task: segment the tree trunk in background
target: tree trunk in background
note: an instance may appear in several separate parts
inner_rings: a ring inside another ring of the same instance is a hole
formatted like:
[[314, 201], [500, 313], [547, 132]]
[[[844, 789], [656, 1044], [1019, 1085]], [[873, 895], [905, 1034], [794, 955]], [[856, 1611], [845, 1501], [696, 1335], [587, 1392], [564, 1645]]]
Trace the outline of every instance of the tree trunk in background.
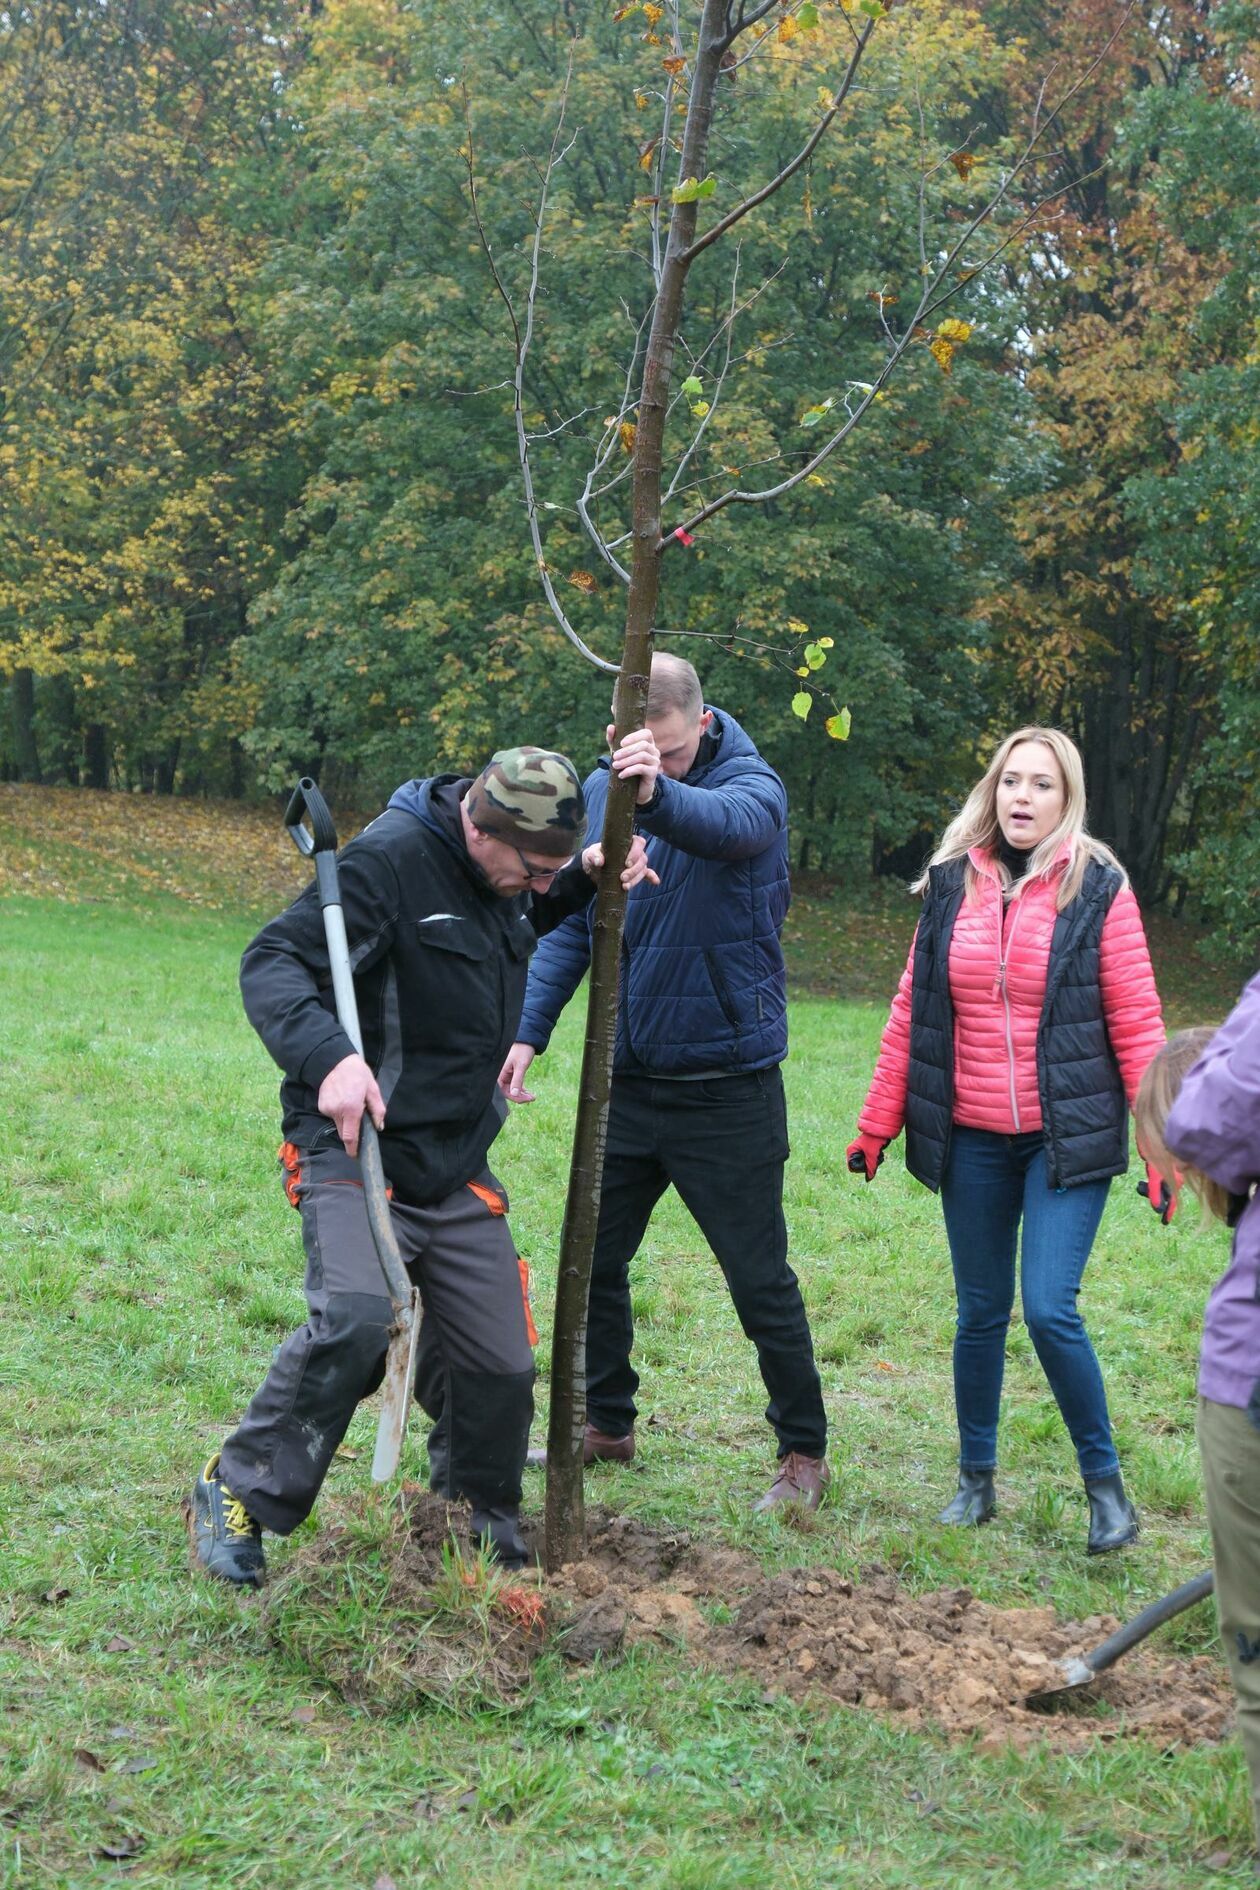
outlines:
[[42, 780], [34, 726], [35, 700], [33, 672], [27, 667], [14, 670], [11, 681], [11, 699], [15, 762], [19, 781], [37, 784]]
[[109, 789], [109, 758], [104, 725], [96, 722], [86, 725], [83, 731], [83, 767], [82, 782], [84, 786], [101, 790]]

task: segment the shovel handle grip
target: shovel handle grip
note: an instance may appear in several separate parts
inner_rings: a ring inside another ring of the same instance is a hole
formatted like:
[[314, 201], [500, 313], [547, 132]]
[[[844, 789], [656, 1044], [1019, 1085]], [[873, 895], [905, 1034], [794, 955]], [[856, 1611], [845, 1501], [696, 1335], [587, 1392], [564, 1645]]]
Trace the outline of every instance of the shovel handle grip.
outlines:
[[1132, 1647], [1142, 1641], [1156, 1628], [1209, 1596], [1214, 1589], [1214, 1570], [1209, 1568], [1175, 1590], [1151, 1603], [1135, 1617], [1115, 1631], [1110, 1637], [1083, 1657], [1085, 1666], [1095, 1674], [1105, 1671]]
[[[284, 815], [284, 823], [299, 851], [307, 857], [324, 852], [337, 852], [337, 834], [330, 810], [315, 781], [310, 777], [302, 777], [294, 789]], [[309, 833], [303, 824], [304, 816], [308, 816], [312, 825]]]

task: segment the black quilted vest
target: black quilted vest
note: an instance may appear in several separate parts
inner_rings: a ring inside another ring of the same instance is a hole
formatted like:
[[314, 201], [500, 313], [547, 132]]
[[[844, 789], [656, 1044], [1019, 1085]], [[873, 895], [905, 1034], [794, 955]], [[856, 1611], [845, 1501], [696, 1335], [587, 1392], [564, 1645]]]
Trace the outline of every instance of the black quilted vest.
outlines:
[[[1106, 1028], [1100, 980], [1100, 942], [1106, 915], [1123, 881], [1115, 869], [1093, 859], [1086, 869], [1079, 895], [1058, 915], [1052, 937], [1045, 998], [1037, 1036], [1038, 1082], [1050, 1186], [1067, 1187], [1122, 1174], [1128, 1166], [1127, 1104], [1121, 1076]], [[950, 941], [964, 891], [965, 860], [932, 868], [918, 929], [914, 955], [906, 1123], [906, 1163], [910, 1172], [933, 1191], [938, 1191], [947, 1160], [953, 1124], [954, 1023], [948, 973]]]

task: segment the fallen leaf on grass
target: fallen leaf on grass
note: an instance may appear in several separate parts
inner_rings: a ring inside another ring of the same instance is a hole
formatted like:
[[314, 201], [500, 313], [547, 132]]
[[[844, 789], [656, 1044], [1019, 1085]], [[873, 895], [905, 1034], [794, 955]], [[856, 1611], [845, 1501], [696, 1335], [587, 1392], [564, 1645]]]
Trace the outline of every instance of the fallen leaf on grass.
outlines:
[[360, 1450], [342, 1444], [337, 1447], [334, 1453], [335, 1457], [355, 1462], [360, 1456]]
[[75, 1748], [73, 1752], [74, 1761], [86, 1769], [100, 1773], [105, 1772], [106, 1766], [93, 1752], [85, 1748]]
[[397, 1890], [397, 1885], [392, 1876], [387, 1873], [380, 1873], [374, 1883], [373, 1890]]
[[124, 1774], [137, 1774], [156, 1769], [159, 1762], [156, 1756], [149, 1755], [140, 1755], [127, 1760], [119, 1769]]
[[56, 1605], [70, 1597], [72, 1591], [66, 1586], [54, 1586], [43, 1592], [41, 1599], [45, 1604]]
[[117, 1653], [135, 1650], [136, 1644], [124, 1636], [115, 1634], [105, 1645], [104, 1652], [109, 1653]]
[[537, 1629], [541, 1632], [545, 1626], [544, 1604], [541, 1595], [517, 1586], [502, 1589], [496, 1599], [496, 1603], [529, 1633]]
[[312, 1705], [303, 1705], [294, 1709], [292, 1717], [301, 1724], [312, 1724], [316, 1717], [316, 1708]]

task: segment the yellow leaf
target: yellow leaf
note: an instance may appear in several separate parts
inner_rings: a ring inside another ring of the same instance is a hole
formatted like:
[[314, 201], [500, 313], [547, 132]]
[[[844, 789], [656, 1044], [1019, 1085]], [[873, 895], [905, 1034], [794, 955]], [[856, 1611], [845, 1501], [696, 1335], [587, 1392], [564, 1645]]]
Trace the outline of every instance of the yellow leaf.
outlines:
[[569, 575], [568, 582], [587, 596], [595, 593], [597, 589], [597, 582], [592, 573], [583, 569], [575, 569]]
[[954, 353], [954, 345], [946, 339], [937, 338], [930, 343], [930, 351], [942, 370], [947, 375], [951, 373]]
[[664, 15], [664, 6], [653, 4], [649, 2], [643, 5], [644, 14], [650, 25], [654, 27]]
[[666, 72], [673, 77], [685, 69], [686, 61], [684, 57], [675, 55], [662, 60], [662, 64]]
[[960, 179], [965, 182], [968, 178], [972, 170], [980, 160], [976, 153], [966, 150], [960, 150], [950, 154], [949, 161], [955, 169]]
[[826, 732], [832, 739], [841, 740], [846, 740], [849, 736], [851, 725], [851, 712], [847, 706], [832, 716], [827, 718], [824, 725]]
[[973, 333], [972, 325], [964, 321], [950, 318], [942, 321], [937, 327], [936, 334], [941, 339], [959, 345], [966, 342]]
[[640, 169], [647, 172], [653, 168], [653, 156], [659, 139], [654, 137], [641, 148], [638, 161]]
[[635, 208], [652, 207], [658, 205], [660, 201], [659, 195], [647, 195], [638, 197], [633, 200]]
[[823, 477], [816, 473], [812, 473], [806, 476], [805, 484], [812, 487], [824, 489], [828, 489], [828, 483]]
[[623, 450], [628, 454], [633, 453], [637, 432], [637, 427], [633, 422], [622, 421], [619, 426], [618, 431]]
[[777, 38], [780, 43], [788, 43], [797, 36], [800, 30], [797, 20], [792, 15], [787, 15], [779, 21], [777, 32]]
[[647, 94], [643, 92], [635, 92], [634, 101], [636, 108], [641, 111], [647, 108], [649, 104], [649, 99]]

